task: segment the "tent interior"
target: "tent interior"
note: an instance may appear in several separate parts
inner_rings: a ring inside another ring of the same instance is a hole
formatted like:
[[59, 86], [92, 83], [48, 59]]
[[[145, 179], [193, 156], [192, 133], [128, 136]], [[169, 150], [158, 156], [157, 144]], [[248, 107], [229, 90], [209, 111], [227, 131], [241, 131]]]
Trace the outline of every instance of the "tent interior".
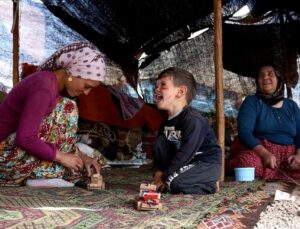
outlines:
[[[101, 85], [87, 97], [81, 97], [78, 102], [80, 118], [78, 135], [81, 140], [103, 154], [111, 162], [111, 167], [103, 170], [103, 176], [107, 185], [106, 190], [92, 191], [85, 188], [44, 189], [39, 190], [28, 187], [0, 187], [0, 228], [25, 228], [29, 226], [49, 228], [174, 228], [219, 228], [223, 227], [250, 228], [259, 222], [259, 214], [273, 203], [275, 189], [293, 189], [296, 184], [268, 183], [258, 180], [251, 183], [237, 183], [230, 177], [226, 177], [219, 192], [209, 197], [196, 195], [187, 196], [162, 194], [163, 209], [159, 211], [141, 212], [135, 210], [134, 203], [140, 183], [151, 181], [152, 144], [155, 138], [155, 133], [164, 115], [155, 108], [153, 95], [155, 79], [160, 71], [171, 66], [184, 68], [195, 76], [197, 83], [197, 94], [191, 105], [207, 118], [216, 130], [216, 101], [214, 43], [214, 0], [166, 0], [162, 1], [146, 0], [23, 0], [21, 1], [0, 1], [0, 100], [13, 86], [13, 30], [16, 24], [13, 4], [18, 5], [19, 21], [19, 75], [23, 63], [38, 65], [59, 48], [74, 41], [88, 40], [97, 46], [105, 55], [107, 68], [105, 86]], [[259, 63], [269, 61], [276, 65], [285, 83], [285, 96], [291, 98], [300, 106], [300, 85], [298, 81], [300, 45], [299, 41], [300, 17], [300, 7], [296, 0], [222, 0], [223, 60], [225, 132], [225, 158], [230, 153], [229, 147], [236, 134], [236, 120], [239, 107], [245, 96], [255, 93], [256, 88], [254, 77]], [[121, 166], [122, 160], [126, 164], [139, 169]], [[134, 157], [139, 161], [129, 162]], [[137, 156], [137, 151], [145, 153]]]

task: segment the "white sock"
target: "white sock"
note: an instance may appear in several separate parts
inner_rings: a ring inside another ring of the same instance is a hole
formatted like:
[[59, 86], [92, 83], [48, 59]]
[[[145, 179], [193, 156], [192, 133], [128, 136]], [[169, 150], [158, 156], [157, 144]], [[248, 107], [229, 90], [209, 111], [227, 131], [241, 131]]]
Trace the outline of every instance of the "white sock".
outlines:
[[74, 187], [74, 184], [70, 182], [63, 180], [65, 179], [59, 178], [52, 178], [50, 179], [27, 179], [26, 184], [26, 186], [37, 187]]

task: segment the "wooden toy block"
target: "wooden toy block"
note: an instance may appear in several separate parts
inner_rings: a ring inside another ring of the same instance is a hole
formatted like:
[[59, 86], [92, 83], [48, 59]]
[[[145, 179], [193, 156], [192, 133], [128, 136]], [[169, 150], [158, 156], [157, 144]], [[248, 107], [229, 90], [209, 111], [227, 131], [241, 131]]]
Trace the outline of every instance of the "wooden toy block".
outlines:
[[156, 192], [157, 186], [153, 184], [149, 184], [143, 183], [140, 185], [140, 197], [143, 197], [143, 193], [151, 191], [154, 192]]
[[161, 209], [163, 204], [159, 203], [161, 196], [161, 194], [160, 193], [156, 191], [157, 187], [156, 185], [152, 184], [148, 184], [142, 183], [140, 186], [140, 190], [139, 197], [137, 200], [137, 210], [154, 210]]
[[141, 191], [140, 196], [141, 197], [145, 200], [154, 199], [159, 200], [161, 196], [162, 195], [158, 192], [150, 191]]
[[140, 185], [140, 190], [141, 190], [156, 191], [157, 187], [157, 186], [153, 184], [149, 184], [143, 183]]
[[95, 174], [93, 175], [92, 175], [91, 179], [91, 183], [94, 184], [99, 184], [103, 182], [103, 177], [99, 174]]
[[147, 200], [147, 202], [143, 200], [139, 200], [138, 202], [137, 200], [137, 210], [143, 210], [147, 211], [152, 210], [160, 209], [162, 208], [162, 204], [160, 203], [156, 203], [148, 202]]
[[93, 174], [91, 178], [91, 181], [87, 186], [88, 189], [95, 189], [104, 190], [105, 188], [105, 182], [103, 181], [103, 177], [99, 174]]

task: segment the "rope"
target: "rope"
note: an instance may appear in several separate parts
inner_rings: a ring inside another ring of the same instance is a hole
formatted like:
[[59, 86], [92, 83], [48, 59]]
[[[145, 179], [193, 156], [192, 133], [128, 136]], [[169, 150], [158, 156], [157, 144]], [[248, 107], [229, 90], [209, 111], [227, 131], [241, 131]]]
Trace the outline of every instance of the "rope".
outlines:
[[283, 175], [291, 181], [298, 186], [300, 186], [300, 183], [296, 181], [296, 180], [286, 174], [283, 170], [279, 169], [278, 169], [282, 174]]

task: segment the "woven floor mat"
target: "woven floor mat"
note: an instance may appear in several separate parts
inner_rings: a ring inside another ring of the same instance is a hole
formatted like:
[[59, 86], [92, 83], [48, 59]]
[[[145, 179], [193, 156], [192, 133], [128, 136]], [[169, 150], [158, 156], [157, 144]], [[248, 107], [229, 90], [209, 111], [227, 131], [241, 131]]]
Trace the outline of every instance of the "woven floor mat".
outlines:
[[226, 182], [222, 184], [221, 191], [215, 194], [206, 196], [196, 195], [177, 195], [163, 194], [161, 199], [162, 209], [155, 211], [143, 212], [135, 210], [135, 199], [139, 193], [139, 185], [143, 182], [149, 182], [151, 179], [151, 171], [148, 166], [137, 169], [113, 168], [102, 173], [106, 186], [106, 190], [100, 191], [77, 187], [71, 188], [48, 188], [18, 187], [0, 187], [0, 228], [193, 228], [202, 223], [208, 217], [220, 212], [231, 211], [233, 215], [237, 212], [247, 213], [252, 211], [243, 212], [246, 207], [251, 205], [250, 201], [255, 202], [252, 198], [262, 191], [263, 182], [258, 181], [247, 183]]

